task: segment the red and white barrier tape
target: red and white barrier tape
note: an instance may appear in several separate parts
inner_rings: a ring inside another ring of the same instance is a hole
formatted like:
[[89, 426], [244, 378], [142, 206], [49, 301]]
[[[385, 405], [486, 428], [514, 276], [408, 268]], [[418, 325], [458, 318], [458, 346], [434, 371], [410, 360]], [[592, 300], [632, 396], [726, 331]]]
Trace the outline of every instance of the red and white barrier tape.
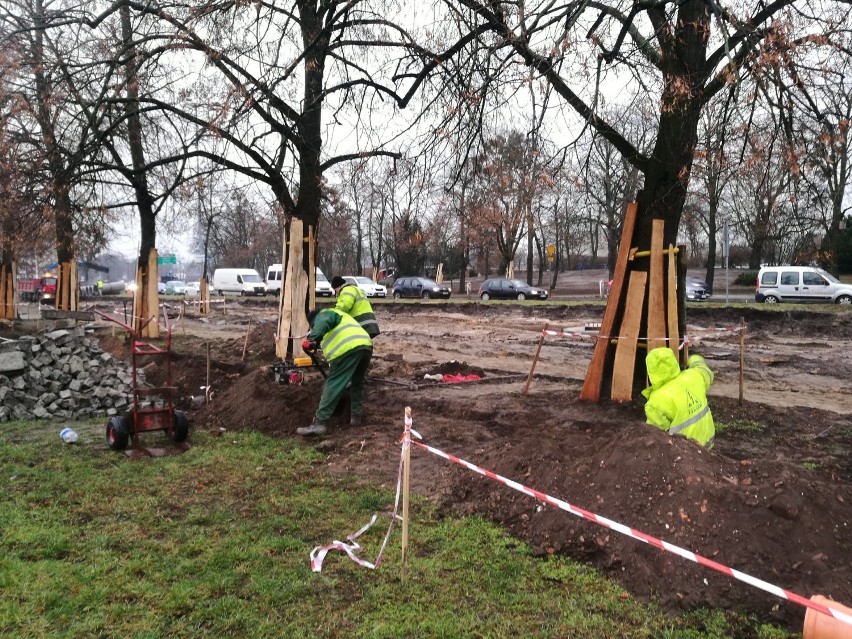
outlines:
[[[709, 337], [713, 337], [728, 332], [739, 332], [745, 329], [737, 326], [715, 328], [710, 332], [700, 335], [685, 335], [683, 339], [662, 337], [653, 338], [654, 341], [668, 342], [676, 339], [680, 342], [679, 346], [679, 350], [688, 344], [696, 343]], [[592, 340], [612, 340], [627, 339], [627, 337], [615, 336], [608, 336], [597, 334], [589, 334], [583, 332], [547, 329], [543, 329], [542, 334], [548, 336], [559, 336]], [[638, 342], [646, 342], [652, 339], [647, 337], [639, 337]]]
[[[715, 570], [781, 598], [815, 610], [852, 625], [852, 616], [815, 602], [802, 596], [716, 562], [685, 549], [586, 510], [528, 487], [425, 444], [413, 440], [414, 445], [422, 448], [434, 454], [505, 485], [515, 490], [577, 516], [593, 522], [620, 533]], [[411, 432], [421, 438], [415, 431]]]
[[[346, 537], [349, 543], [335, 540], [330, 544], [316, 547], [310, 552], [311, 568], [312, 572], [320, 572], [327, 553], [332, 550], [339, 550], [344, 552], [355, 562], [363, 567], [376, 570], [380, 565], [395, 522], [402, 517], [398, 515], [398, 509], [402, 484], [403, 457], [401, 453], [398, 471], [396, 494], [393, 511], [373, 514], [369, 522], [356, 532]], [[371, 528], [380, 515], [388, 515], [391, 520], [377, 556], [374, 562], [370, 562], [361, 558], [356, 554], [363, 549], [355, 540]]]

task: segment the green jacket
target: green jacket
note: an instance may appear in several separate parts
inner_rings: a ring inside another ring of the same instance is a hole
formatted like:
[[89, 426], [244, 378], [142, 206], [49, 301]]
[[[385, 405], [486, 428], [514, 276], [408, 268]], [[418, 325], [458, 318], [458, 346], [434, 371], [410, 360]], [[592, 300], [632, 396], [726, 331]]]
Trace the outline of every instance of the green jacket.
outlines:
[[337, 298], [335, 309], [346, 313], [355, 319], [368, 334], [372, 339], [380, 334], [378, 323], [375, 316], [366, 294], [361, 288], [351, 284], [346, 284], [340, 287]]
[[336, 309], [324, 309], [315, 317], [313, 326], [307, 335], [307, 339], [315, 342], [321, 340], [320, 344], [326, 360], [331, 361], [347, 353], [359, 348], [372, 348], [372, 340], [366, 332], [352, 317]]
[[662, 347], [651, 350], [646, 357], [646, 365], [651, 386], [645, 389], [642, 394], [647, 398], [645, 409], [647, 423], [668, 431], [670, 435], [679, 434], [694, 440], [707, 447], [712, 447], [715, 434], [714, 424], [707, 400], [707, 391], [714, 379], [714, 375], [701, 355], [693, 355], [689, 358], [688, 369], [681, 371], [676, 357], [670, 348]]

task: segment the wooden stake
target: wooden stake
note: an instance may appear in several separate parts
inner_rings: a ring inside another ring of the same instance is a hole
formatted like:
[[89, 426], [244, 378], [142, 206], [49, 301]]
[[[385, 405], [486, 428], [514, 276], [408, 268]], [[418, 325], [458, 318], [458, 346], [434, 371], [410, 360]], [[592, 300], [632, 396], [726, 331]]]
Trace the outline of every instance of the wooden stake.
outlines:
[[403, 496], [402, 531], [401, 561], [402, 569], [401, 575], [403, 580], [407, 579], [408, 566], [409, 520], [410, 473], [410, 452], [412, 417], [412, 411], [411, 407], [405, 407], [405, 427], [403, 439]]
[[205, 404], [209, 405], [210, 401], [210, 373], [211, 369], [210, 348], [210, 342], [208, 342], [206, 346], [207, 357], [206, 366], [206, 375], [205, 398]]
[[742, 406], [744, 397], [744, 370], [745, 330], [744, 318], [741, 318], [740, 333], [740, 358], [739, 381], [739, 405]]
[[526, 395], [527, 394], [536, 365], [539, 358], [540, 352], [543, 344], [545, 332], [548, 328], [549, 324], [545, 323], [544, 327], [540, 336], [534, 358], [531, 367], [522, 395]]
[[247, 348], [247, 343], [249, 336], [251, 327], [251, 323], [252, 319], [250, 316], [249, 319], [248, 326], [244, 342], [244, 347], [242, 353], [241, 361], [244, 361]]

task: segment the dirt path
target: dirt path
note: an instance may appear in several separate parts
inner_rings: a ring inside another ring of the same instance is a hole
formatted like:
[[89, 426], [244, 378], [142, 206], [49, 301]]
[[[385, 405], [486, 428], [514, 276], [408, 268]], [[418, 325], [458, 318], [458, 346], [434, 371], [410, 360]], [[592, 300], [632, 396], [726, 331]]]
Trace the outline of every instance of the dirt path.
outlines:
[[[375, 382], [369, 388], [366, 424], [349, 429], [347, 405], [332, 422], [329, 435], [314, 443], [326, 453], [329, 470], [390, 487], [395, 485], [404, 406], [412, 406], [416, 427], [430, 445], [559, 498], [805, 596], [822, 594], [852, 605], [852, 401], [847, 389], [852, 366], [852, 312], [734, 310], [704, 306], [688, 307], [689, 335], [702, 338], [690, 348], [706, 355], [717, 376], [711, 394], [711, 407], [720, 429], [715, 450], [709, 451], [645, 425], [640, 404], [588, 403], [576, 400], [594, 344], [585, 327], [601, 320], [602, 305], [571, 307], [428, 303], [376, 305], [383, 333], [376, 341], [372, 377], [405, 383], [397, 386]], [[735, 580], [564, 513], [418, 449], [413, 456], [412, 486], [448, 512], [480, 514], [499, 522], [541, 554], [567, 553], [608, 572], [634, 594], [672, 608], [715, 606], [748, 611], [800, 632], [804, 610]], [[178, 328], [177, 377], [187, 396], [204, 383], [204, 343], [212, 342], [214, 404], [191, 415], [193, 428], [252, 428], [280, 437], [295, 437], [295, 429], [311, 420], [323, 380], [310, 372], [302, 386], [279, 386], [270, 381], [274, 309], [247, 303], [239, 314], [206, 322], [188, 320]], [[577, 335], [546, 338], [528, 395], [521, 394], [544, 324]], [[739, 335], [727, 329], [744, 319], [746, 325], [745, 404], [739, 407]], [[425, 373], [479, 373], [485, 380], [463, 384], [441, 384], [424, 379]], [[249, 315], [254, 325], [246, 342]]]

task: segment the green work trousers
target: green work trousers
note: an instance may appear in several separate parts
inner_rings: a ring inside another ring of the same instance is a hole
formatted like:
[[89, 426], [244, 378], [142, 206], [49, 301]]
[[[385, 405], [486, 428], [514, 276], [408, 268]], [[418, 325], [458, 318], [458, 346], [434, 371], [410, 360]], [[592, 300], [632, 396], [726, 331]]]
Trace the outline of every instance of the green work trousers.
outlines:
[[328, 374], [315, 416], [317, 422], [324, 423], [330, 418], [348, 383], [351, 382], [350, 394], [351, 410], [353, 414], [363, 414], [363, 407], [367, 372], [372, 356], [372, 348], [358, 348], [342, 355], [330, 361]]

